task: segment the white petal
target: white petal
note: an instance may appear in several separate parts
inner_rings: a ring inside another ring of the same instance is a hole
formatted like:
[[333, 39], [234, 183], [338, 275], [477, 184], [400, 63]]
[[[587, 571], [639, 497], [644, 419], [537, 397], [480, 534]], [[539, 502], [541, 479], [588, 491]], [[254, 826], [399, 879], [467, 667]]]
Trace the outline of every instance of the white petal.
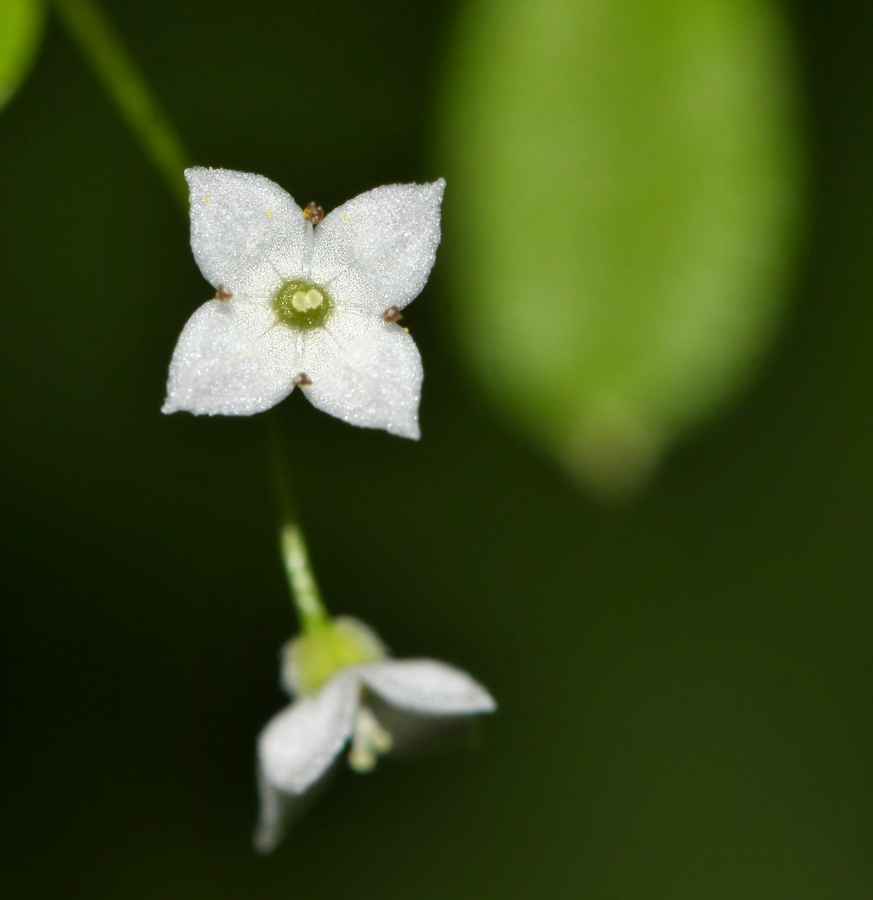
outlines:
[[296, 702], [274, 717], [262, 731], [258, 741], [258, 757], [264, 777], [278, 789], [290, 794], [302, 794], [325, 772], [351, 735], [355, 714], [358, 708], [360, 689], [358, 681], [351, 670], [346, 670], [333, 678], [318, 694]]
[[268, 306], [233, 300], [228, 302], [212, 300], [200, 307], [187, 322], [177, 343], [170, 366], [166, 401], [162, 412], [169, 413], [181, 410], [201, 414], [249, 415], [272, 407], [293, 390], [293, 378], [300, 370], [296, 336], [285, 325], [277, 324], [272, 310]]
[[403, 308], [421, 292], [433, 265], [440, 238], [440, 206], [446, 182], [441, 179], [431, 184], [389, 185], [364, 193], [331, 212], [315, 230], [311, 277], [315, 283], [326, 285], [338, 306], [348, 306], [380, 313], [392, 306]]
[[414, 439], [419, 438], [418, 412], [423, 374], [421, 358], [413, 340], [399, 325], [386, 323], [380, 316], [334, 311], [323, 328], [313, 328], [303, 334], [303, 370], [313, 383], [302, 388], [314, 406], [353, 425], [385, 429], [390, 433]]
[[259, 820], [253, 840], [255, 848], [262, 853], [270, 853], [283, 837], [286, 829], [286, 823], [290, 809], [296, 798], [279, 791], [265, 776], [259, 765], [258, 774], [258, 787], [260, 802]]
[[221, 169], [193, 168], [185, 172], [190, 188], [191, 216], [191, 245], [196, 261], [206, 279], [216, 288], [222, 284], [252, 300], [269, 300], [283, 281], [300, 277], [308, 224], [301, 209], [287, 192], [264, 176]]
[[437, 715], [454, 715], [493, 712], [496, 708], [496, 703], [486, 689], [464, 672], [441, 662], [430, 660], [388, 660], [356, 668], [358, 675], [372, 690], [395, 707], [419, 713]]

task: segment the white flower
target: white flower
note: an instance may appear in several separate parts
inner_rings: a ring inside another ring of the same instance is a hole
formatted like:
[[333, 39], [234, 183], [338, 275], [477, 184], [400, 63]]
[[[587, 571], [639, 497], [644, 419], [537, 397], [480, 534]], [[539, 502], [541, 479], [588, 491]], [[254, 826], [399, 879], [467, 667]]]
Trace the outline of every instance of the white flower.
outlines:
[[[489, 692], [467, 674], [444, 663], [428, 659], [396, 660], [386, 658], [384, 647], [373, 632], [357, 620], [341, 618], [331, 622], [332, 633], [316, 648], [303, 644], [311, 638], [307, 635], [292, 642], [287, 649], [282, 679], [290, 692], [304, 694], [270, 721], [258, 739], [258, 755], [261, 810], [255, 845], [263, 852], [270, 852], [282, 836], [287, 815], [292, 801], [309, 790], [328, 769], [350, 740], [349, 765], [362, 773], [374, 768], [378, 756], [392, 749], [392, 736], [379, 722], [367, 698], [373, 696], [393, 708], [429, 721], [439, 718], [449, 719], [494, 711], [497, 707]], [[324, 681], [326, 656], [374, 660], [360, 664], [341, 665]], [[314, 681], [307, 685], [307, 675], [317, 672]]]
[[412, 338], [397, 322], [400, 311], [420, 293], [432, 267], [440, 237], [440, 208], [445, 182], [384, 186], [362, 194], [326, 215], [312, 204], [303, 211], [284, 190], [263, 176], [220, 169], [195, 168], [185, 171], [191, 194], [191, 246], [200, 270], [216, 289], [216, 297], [199, 308], [185, 325], [171, 360], [164, 413], [184, 410], [197, 414], [250, 415], [270, 408], [300, 386], [313, 405], [354, 425], [384, 429], [407, 438], [419, 438], [418, 409], [423, 374], [420, 356]]

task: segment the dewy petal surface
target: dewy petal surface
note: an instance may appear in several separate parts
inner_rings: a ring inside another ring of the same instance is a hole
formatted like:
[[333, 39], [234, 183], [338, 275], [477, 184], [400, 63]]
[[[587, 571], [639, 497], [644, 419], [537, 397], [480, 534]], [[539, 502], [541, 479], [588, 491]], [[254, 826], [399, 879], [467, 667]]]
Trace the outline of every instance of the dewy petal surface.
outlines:
[[276, 323], [275, 316], [269, 306], [233, 301], [226, 302], [212, 300], [200, 307], [187, 322], [177, 343], [170, 366], [166, 401], [162, 411], [168, 413], [183, 410], [198, 414], [249, 415], [272, 407], [293, 390], [293, 377], [299, 370], [300, 357], [297, 351], [297, 337], [286, 326]]
[[362, 194], [331, 212], [316, 229], [310, 277], [316, 283], [328, 286], [337, 304], [381, 314], [390, 306], [404, 307], [420, 293], [432, 268], [440, 238], [440, 207], [446, 182], [441, 179], [431, 184], [409, 184], [384, 186]]
[[326, 412], [358, 426], [386, 429], [390, 433], [414, 439], [419, 438], [418, 411], [423, 373], [420, 355], [412, 338], [399, 325], [386, 323], [381, 317], [338, 310], [326, 321], [325, 327], [309, 330], [303, 336], [304, 356], [302, 369], [312, 381], [312, 385], [303, 387], [305, 394], [314, 405]]
[[196, 261], [206, 279], [216, 288], [221, 284], [251, 300], [268, 301], [284, 280], [300, 277], [308, 225], [300, 208], [286, 191], [262, 175], [199, 167], [186, 170], [191, 202], [191, 245]]
[[350, 736], [359, 702], [360, 687], [357, 680], [349, 670], [336, 676], [316, 695], [296, 702], [273, 718], [262, 731], [258, 743], [258, 757], [264, 777], [277, 788], [290, 794], [302, 794], [325, 772]]
[[441, 715], [457, 715], [490, 712], [496, 710], [496, 703], [486, 689], [461, 670], [435, 660], [389, 660], [360, 667], [356, 670], [361, 679], [376, 693], [395, 707], [424, 714]]

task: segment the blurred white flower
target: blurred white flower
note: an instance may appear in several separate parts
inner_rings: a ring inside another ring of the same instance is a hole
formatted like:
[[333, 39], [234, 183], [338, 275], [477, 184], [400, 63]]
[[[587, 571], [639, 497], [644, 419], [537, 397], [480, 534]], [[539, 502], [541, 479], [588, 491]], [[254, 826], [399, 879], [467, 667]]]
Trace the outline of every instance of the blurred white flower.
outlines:
[[300, 386], [313, 405], [354, 425], [377, 428], [410, 438], [419, 438], [418, 409], [423, 372], [419, 353], [409, 334], [397, 324], [401, 310], [420, 293], [430, 273], [440, 238], [440, 206], [446, 182], [384, 186], [362, 194], [326, 215], [312, 203], [304, 211], [284, 190], [263, 176], [220, 169], [195, 168], [185, 171], [191, 194], [191, 245], [197, 264], [218, 293], [194, 313], [182, 331], [171, 360], [164, 412], [187, 411], [197, 414], [250, 415], [270, 408]]
[[[392, 749], [393, 737], [378, 721], [370, 698], [424, 720], [450, 719], [495, 711], [497, 705], [487, 690], [467, 674], [444, 663], [432, 660], [393, 660], [386, 657], [383, 645], [372, 631], [357, 620], [342, 618], [332, 621], [324, 635], [305, 635], [288, 645], [282, 677], [287, 689], [301, 697], [274, 717], [263, 730], [258, 741], [258, 757], [261, 809], [254, 845], [262, 852], [270, 852], [281, 838], [292, 801], [306, 792], [322, 777], [350, 740], [349, 763], [354, 770], [365, 773], [374, 767], [379, 756]], [[327, 677], [329, 659], [370, 659], [362, 664], [341, 665]]]

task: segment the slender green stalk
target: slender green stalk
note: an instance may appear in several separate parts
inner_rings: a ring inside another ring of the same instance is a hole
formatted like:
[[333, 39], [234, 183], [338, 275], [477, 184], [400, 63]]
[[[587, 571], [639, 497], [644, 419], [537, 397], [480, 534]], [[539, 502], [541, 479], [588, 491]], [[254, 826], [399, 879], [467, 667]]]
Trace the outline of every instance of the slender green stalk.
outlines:
[[310, 632], [324, 625], [330, 618], [322, 599], [311, 565], [307, 548], [296, 510], [286, 463], [287, 455], [283, 451], [275, 412], [269, 412], [267, 416], [269, 432], [268, 442], [278, 496], [281, 521], [280, 526], [280, 548], [293, 600], [303, 631]]
[[[53, 0], [61, 18], [151, 161], [187, 213], [188, 193], [183, 174], [187, 164], [187, 155], [169, 120], [130, 57], [120, 37], [104, 16], [95, 0]], [[310, 562], [305, 541], [296, 512], [291, 487], [274, 414], [270, 414], [268, 441], [281, 513], [280, 548], [296, 610], [303, 630], [311, 632], [329, 622], [329, 616], [321, 597]]]
[[150, 159], [184, 209], [188, 210], [188, 191], [182, 174], [187, 166], [188, 155], [169, 121], [127, 51], [121, 39], [94, 0], [53, 0], [64, 24], [116, 105], [123, 118], [140, 141]]
[[280, 530], [280, 544], [289, 584], [303, 631], [310, 632], [329, 622], [329, 616], [320, 594], [309, 559], [308, 553], [301, 529], [295, 523], [285, 523]]

